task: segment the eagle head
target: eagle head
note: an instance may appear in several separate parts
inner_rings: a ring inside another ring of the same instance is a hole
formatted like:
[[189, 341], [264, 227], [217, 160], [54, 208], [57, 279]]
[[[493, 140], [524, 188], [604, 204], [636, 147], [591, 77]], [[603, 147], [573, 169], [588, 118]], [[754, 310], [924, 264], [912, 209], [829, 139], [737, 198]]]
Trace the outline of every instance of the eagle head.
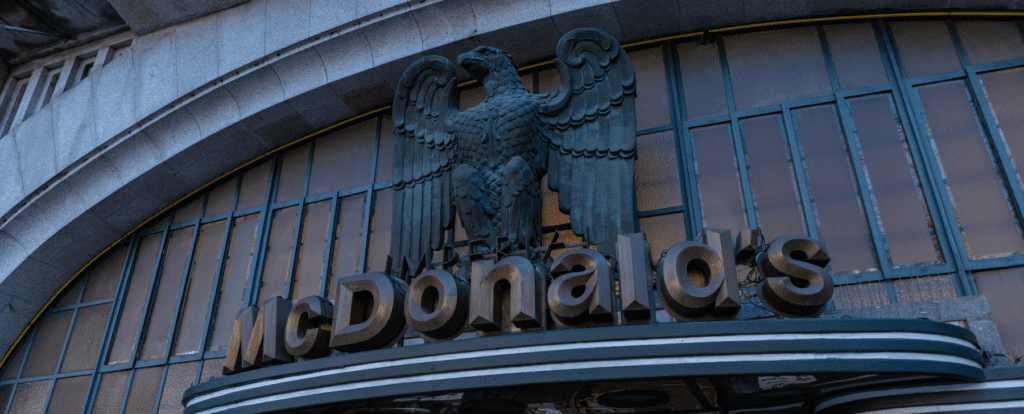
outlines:
[[525, 88], [508, 53], [502, 50], [490, 47], [483, 46], [458, 56], [458, 64], [484, 85], [486, 96], [491, 96], [512, 91], [525, 92]]

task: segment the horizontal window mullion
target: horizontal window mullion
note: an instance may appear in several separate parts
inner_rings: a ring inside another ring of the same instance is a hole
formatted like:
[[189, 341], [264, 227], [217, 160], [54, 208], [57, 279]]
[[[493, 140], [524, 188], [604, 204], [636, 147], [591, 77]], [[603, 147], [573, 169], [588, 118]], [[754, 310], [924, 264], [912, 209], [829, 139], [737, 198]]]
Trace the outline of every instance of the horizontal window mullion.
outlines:
[[1010, 68], [1024, 65], [1024, 58], [1018, 58], [1002, 61], [992, 62], [967, 66], [966, 69], [969, 72], [976, 73], [992, 71]]
[[640, 212], [637, 213], [638, 218], [642, 218], [672, 213], [681, 212], [686, 211], [685, 206], [677, 206], [658, 209]]
[[686, 129], [709, 125], [729, 122], [731, 119], [730, 114], [723, 114], [709, 117], [690, 120], [683, 122]]
[[673, 129], [674, 125], [672, 124], [668, 124], [661, 126], [648, 128], [641, 130], [636, 131], [636, 135], [642, 135], [659, 132], [665, 131]]
[[983, 259], [967, 261], [964, 265], [965, 269], [971, 271], [991, 269], [1024, 265], [1024, 254], [1004, 257], [987, 259]]
[[879, 271], [874, 271], [870, 272], [854, 273], [849, 274], [833, 275], [833, 283], [837, 286], [880, 281], [884, 280], [882, 273]]
[[911, 87], [915, 87], [926, 84], [939, 82], [962, 78], [966, 76], [966, 71], [962, 69], [951, 71], [932, 75], [922, 76], [915, 78], [904, 78], [904, 82]]
[[848, 90], [845, 90], [836, 92], [836, 96], [841, 99], [855, 98], [861, 96], [887, 92], [892, 93], [897, 87], [896, 82], [890, 81], [885, 83], [871, 86]]

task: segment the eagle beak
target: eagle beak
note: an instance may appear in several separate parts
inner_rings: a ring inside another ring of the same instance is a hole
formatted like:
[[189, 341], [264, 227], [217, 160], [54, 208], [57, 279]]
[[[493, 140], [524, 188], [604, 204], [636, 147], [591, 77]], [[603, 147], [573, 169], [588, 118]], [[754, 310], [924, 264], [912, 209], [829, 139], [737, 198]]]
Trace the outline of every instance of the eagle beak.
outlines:
[[458, 64], [473, 76], [473, 77], [482, 82], [489, 72], [488, 62], [479, 54], [471, 51], [471, 52], [464, 53], [458, 56]]

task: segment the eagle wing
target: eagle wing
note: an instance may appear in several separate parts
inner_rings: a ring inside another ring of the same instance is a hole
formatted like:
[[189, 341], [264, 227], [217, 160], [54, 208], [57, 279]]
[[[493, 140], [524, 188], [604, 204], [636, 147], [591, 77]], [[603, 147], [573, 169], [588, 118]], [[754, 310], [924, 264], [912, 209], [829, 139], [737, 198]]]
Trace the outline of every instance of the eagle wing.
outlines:
[[[393, 104], [394, 133], [395, 137], [392, 179], [394, 194], [394, 205], [392, 221], [391, 255], [394, 260], [401, 261], [408, 257], [417, 263], [425, 254], [429, 262], [431, 250], [440, 250], [444, 240], [444, 229], [452, 228], [454, 215], [452, 199], [451, 173], [458, 150], [452, 120], [460, 114], [457, 108], [456, 79], [454, 65], [448, 59], [438, 56], [427, 56], [412, 64], [403, 74]], [[392, 270], [397, 272], [401, 264]]]
[[548, 143], [548, 186], [558, 192], [560, 210], [569, 214], [573, 231], [592, 244], [613, 243], [617, 234], [636, 232], [636, 207], [633, 174], [634, 162], [636, 157], [635, 74], [628, 57], [617, 41], [605, 32], [595, 29], [577, 29], [568, 33], [559, 41], [555, 63], [561, 78], [561, 85], [558, 91], [551, 94], [541, 106], [541, 113], [553, 132]]

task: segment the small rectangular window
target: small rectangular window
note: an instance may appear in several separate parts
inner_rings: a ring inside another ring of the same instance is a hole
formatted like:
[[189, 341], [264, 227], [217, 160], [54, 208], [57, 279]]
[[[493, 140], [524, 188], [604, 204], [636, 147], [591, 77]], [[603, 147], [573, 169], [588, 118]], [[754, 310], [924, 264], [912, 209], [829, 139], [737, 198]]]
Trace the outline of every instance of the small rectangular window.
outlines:
[[73, 78], [71, 85], [77, 84], [86, 78], [90, 73], [96, 59], [96, 55], [86, 58], [79, 58], [77, 62], [74, 67]]
[[11, 89], [12, 93], [7, 96], [4, 103], [6, 108], [0, 121], [2, 123], [0, 127], [0, 136], [6, 135], [9, 131], [12, 125], [21, 103], [27, 90], [28, 83], [30, 78], [27, 76], [16, 81], [15, 86]]
[[48, 104], [52, 98], [57, 86], [61, 73], [61, 69], [59, 66], [58, 68], [49, 70], [46, 75], [46, 79], [43, 86], [44, 88], [44, 94], [41, 100], [38, 108], [41, 108]]

